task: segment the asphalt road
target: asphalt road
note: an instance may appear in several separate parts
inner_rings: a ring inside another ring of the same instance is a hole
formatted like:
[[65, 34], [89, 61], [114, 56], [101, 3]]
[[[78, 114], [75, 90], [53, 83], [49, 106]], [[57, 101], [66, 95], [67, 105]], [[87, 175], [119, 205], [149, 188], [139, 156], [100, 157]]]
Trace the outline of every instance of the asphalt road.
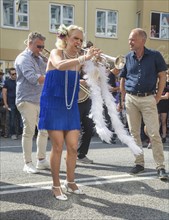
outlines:
[[[0, 216], [0, 220], [90, 220], [169, 220], [169, 181], [160, 181], [157, 177], [151, 149], [144, 148], [145, 160], [145, 172], [133, 177], [128, 173], [134, 164], [134, 157], [130, 149], [119, 141], [115, 145], [102, 143], [98, 137], [93, 137], [88, 157], [94, 160], [94, 164], [87, 165], [83, 164], [77, 164], [76, 171], [76, 181], [83, 189], [86, 194], [80, 196], [68, 193], [68, 201], [58, 201], [52, 196], [51, 189], [52, 181], [50, 171], [42, 171], [37, 174], [27, 174], [22, 171], [24, 165], [22, 156], [21, 139], [17, 140], [13, 140], [1, 138], [0, 143], [1, 176], [0, 201], [1, 212]], [[169, 139], [164, 146], [166, 170], [169, 172]], [[64, 157], [66, 153], [65, 148], [63, 151], [60, 176], [62, 181], [66, 178], [65, 165]], [[33, 151], [33, 161], [36, 162], [36, 147], [34, 142]], [[47, 148], [47, 153], [48, 159], [50, 154], [50, 141]]]

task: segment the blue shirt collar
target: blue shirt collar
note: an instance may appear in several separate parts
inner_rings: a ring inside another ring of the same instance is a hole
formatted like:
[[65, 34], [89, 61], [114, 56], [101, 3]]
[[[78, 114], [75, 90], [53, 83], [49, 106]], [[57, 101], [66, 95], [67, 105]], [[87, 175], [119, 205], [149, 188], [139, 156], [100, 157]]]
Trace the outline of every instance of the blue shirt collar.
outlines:
[[[150, 52], [145, 46], [144, 48], [144, 52], [143, 56], [150, 53]], [[136, 57], [136, 55], [134, 51], [131, 52], [133, 57]]]

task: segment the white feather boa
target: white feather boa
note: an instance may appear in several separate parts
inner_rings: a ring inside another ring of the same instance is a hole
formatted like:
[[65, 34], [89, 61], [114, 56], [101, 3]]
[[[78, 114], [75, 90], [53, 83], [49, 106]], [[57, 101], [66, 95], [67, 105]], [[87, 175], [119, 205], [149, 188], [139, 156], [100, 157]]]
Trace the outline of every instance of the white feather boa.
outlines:
[[92, 101], [90, 116], [93, 120], [95, 124], [96, 131], [100, 138], [108, 143], [110, 143], [112, 135], [114, 135], [112, 133], [107, 127], [103, 112], [104, 111], [103, 106], [104, 103], [108, 109], [108, 113], [110, 117], [112, 125], [118, 137], [123, 143], [127, 144], [134, 154], [134, 155], [138, 155], [142, 153], [142, 150], [136, 144], [134, 140], [127, 132], [124, 128], [124, 126], [119, 117], [118, 113], [116, 109], [116, 105], [115, 100], [109, 90], [108, 79], [105, 67], [100, 65], [96, 66], [92, 61], [87, 61], [84, 66], [83, 68], [85, 73], [86, 73], [84, 77], [90, 89], [90, 97]]

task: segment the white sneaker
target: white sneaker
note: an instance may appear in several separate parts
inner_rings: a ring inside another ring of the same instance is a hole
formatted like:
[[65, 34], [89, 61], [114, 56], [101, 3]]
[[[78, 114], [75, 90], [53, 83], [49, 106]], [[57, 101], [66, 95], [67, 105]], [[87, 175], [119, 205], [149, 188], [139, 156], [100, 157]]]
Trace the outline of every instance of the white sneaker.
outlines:
[[80, 159], [78, 157], [77, 161], [82, 163], [89, 164], [93, 164], [93, 160], [91, 160], [87, 157], [85, 156], [84, 158]]
[[23, 171], [28, 173], [32, 173], [33, 174], [38, 173], [38, 171], [34, 166], [32, 162], [28, 162], [30, 163], [26, 163], [24, 166]]
[[150, 142], [147, 147], [149, 149], [151, 149], [152, 148], [152, 144]]
[[40, 170], [49, 169], [50, 169], [50, 165], [48, 161], [45, 159], [41, 160], [38, 160], [37, 163], [36, 168]]
[[17, 136], [16, 135], [12, 135], [11, 138], [13, 140], [17, 140]]

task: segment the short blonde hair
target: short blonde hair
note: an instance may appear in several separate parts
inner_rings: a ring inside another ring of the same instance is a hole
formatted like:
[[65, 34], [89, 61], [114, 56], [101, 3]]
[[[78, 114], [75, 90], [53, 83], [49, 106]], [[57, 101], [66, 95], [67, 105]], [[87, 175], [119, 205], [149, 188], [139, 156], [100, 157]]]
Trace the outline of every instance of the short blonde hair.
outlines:
[[[67, 36], [71, 36], [72, 31], [77, 30], [81, 31], [83, 34], [84, 36], [84, 33], [83, 28], [76, 25], [71, 25], [67, 27], [63, 25], [62, 24], [59, 28], [59, 30], [60, 32], [58, 33], [62, 32], [62, 28], [64, 30], [64, 34], [63, 36], [62, 33], [57, 35], [57, 40], [55, 44], [55, 45], [58, 49], [62, 49], [62, 50], [66, 48], [66, 38]], [[65, 32], [66, 29], [66, 34]], [[60, 36], [62, 35], [62, 37]]]
[[136, 28], [134, 29], [130, 32], [135, 32], [136, 33], [140, 36], [146, 41], [147, 37], [147, 33], [141, 28]]

